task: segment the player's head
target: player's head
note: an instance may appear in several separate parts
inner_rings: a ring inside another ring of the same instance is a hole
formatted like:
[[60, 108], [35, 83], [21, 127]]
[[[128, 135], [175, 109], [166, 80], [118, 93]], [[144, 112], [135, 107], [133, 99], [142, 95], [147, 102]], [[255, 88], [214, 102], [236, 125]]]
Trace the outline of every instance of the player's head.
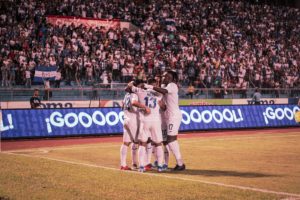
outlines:
[[168, 84], [172, 82], [177, 83], [178, 81], [178, 77], [176, 72], [169, 70], [171, 71], [166, 71], [168, 72], [164, 74], [163, 77], [163, 83], [167, 85]]
[[153, 78], [156, 80], [158, 87], [160, 85], [162, 80], [162, 76], [160, 74], [158, 75], [157, 75]]
[[147, 84], [154, 86], [157, 86], [157, 82], [156, 79], [152, 78], [150, 78], [147, 80]]
[[144, 81], [140, 79], [136, 79], [133, 83], [134, 86], [137, 87], [141, 87], [141, 86], [144, 82]]

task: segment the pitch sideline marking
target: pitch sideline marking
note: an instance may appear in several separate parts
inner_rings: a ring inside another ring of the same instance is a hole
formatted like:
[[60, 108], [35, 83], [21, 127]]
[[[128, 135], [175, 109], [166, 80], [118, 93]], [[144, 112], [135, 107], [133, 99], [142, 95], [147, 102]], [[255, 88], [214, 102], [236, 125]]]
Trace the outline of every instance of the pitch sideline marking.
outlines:
[[[172, 176], [160, 174], [146, 173], [142, 173], [134, 171], [123, 171], [121, 172], [129, 173], [133, 173], [137, 174], [150, 176], [161, 177], [171, 179], [172, 179], [195, 182], [211, 185], [224, 187], [238, 189], [243, 190], [247, 190], [264, 193], [279, 195], [283, 195], [291, 197], [300, 197], [300, 194], [289, 193], [285, 192], [279, 192], [270, 190], [251, 187], [235, 185], [216, 182], [205, 181], [203, 180], [198, 180], [186, 178], [176, 176]], [[53, 161], [61, 162], [69, 164], [78, 165], [97, 168], [105, 169], [107, 170], [120, 171], [119, 169], [110, 167], [106, 167], [104, 166], [85, 163], [79, 162], [71, 161], [60, 159], [46, 157], [29, 155], [23, 154], [17, 154], [9, 152], [1, 152], [1, 153], [9, 155], [14, 155], [27, 157], [34, 158], [38, 158], [45, 159]]]
[[[102, 148], [119, 147], [121, 143], [120, 144], [116, 144], [101, 146], [96, 146], [100, 144], [89, 144], [79, 145], [81, 144], [70, 146], [72, 147], [63, 147], [65, 146], [57, 147], [45, 147], [33, 149], [24, 149], [16, 150], [4, 151], [9, 153], [20, 152], [35, 152], [48, 153], [49, 151], [60, 150], [78, 149], [93, 148]], [[268, 138], [277, 138], [292, 137], [296, 137], [300, 135], [298, 134], [289, 134], [285, 135], [281, 135], [267, 136], [263, 135], [255, 136], [235, 137], [219, 138], [208, 138], [206, 139], [202, 138], [196, 141], [180, 141], [187, 144], [192, 143], [204, 141], [208, 141], [212, 140], [217, 141], [236, 140], [249, 139]], [[184, 139], [190, 139], [188, 138], [181, 138]]]
[[[238, 131], [243, 133], [235, 133], [236, 130], [233, 130], [233, 134], [227, 134], [226, 130], [225, 129], [223, 133], [222, 131], [216, 132], [212, 132], [213, 136], [209, 136], [210, 135], [211, 135], [209, 131], [207, 132], [193, 132], [189, 133], [181, 132], [181, 135], [191, 135], [191, 137], [195, 135], [197, 136], [194, 137], [198, 138], [197, 135], [205, 135], [204, 136], [204, 137], [208, 136], [208, 137], [220, 137], [225, 136], [229, 137], [240, 136], [247, 136], [264, 135], [268, 136], [267, 135], [273, 136], [271, 135], [283, 135], [296, 134], [300, 132], [297, 130], [292, 130], [290, 131], [287, 129], [288, 132], [268, 132], [268, 130], [255, 130], [256, 132], [253, 131], [249, 132], [248, 133], [246, 129], [242, 130], [240, 130]], [[300, 126], [299, 129], [300, 131]]]
[[49, 151], [62, 150], [82, 149], [89, 148], [107, 148], [116, 147], [120, 147], [120, 144], [111, 145], [101, 146], [96, 146], [100, 144], [91, 144], [87, 146], [88, 145], [79, 145], [81, 144], [73, 146], [67, 147], [62, 146], [60, 147], [44, 147], [33, 149], [26, 149], [12, 150], [6, 151], [4, 152], [11, 153], [26, 152], [30, 153], [31, 152], [35, 152], [48, 153]]
[[[295, 137], [300, 136], [299, 134], [290, 134], [292, 135], [288, 134], [290, 135], [284, 135], [272, 136], [268, 136], [262, 135], [255, 137], [257, 136], [252, 136], [238, 137], [222, 138], [210, 138], [213, 140], [218, 141], [235, 140], [250, 139], [254, 139], [271, 138], [280, 138], [291, 137]], [[193, 143], [201, 141], [208, 141], [211, 139], [203, 139], [205, 140], [189, 141], [183, 141], [183, 143]]]

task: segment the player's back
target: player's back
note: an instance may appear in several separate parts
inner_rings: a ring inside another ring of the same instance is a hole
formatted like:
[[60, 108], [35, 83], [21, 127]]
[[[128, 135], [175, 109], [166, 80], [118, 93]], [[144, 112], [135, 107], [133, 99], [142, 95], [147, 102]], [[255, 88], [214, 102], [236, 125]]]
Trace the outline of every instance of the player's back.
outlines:
[[123, 104], [124, 118], [127, 119], [127, 118], [129, 119], [136, 118], [138, 113], [138, 109], [132, 105], [132, 102], [136, 100], [137, 102], [138, 100], [138, 96], [134, 93], [126, 93], [125, 98], [124, 96]]
[[144, 121], [156, 121], [160, 120], [160, 108], [158, 102], [162, 99], [162, 95], [157, 92], [156, 92], [153, 90], [144, 90], [140, 88], [139, 88], [135, 91], [138, 97], [140, 103], [150, 108], [151, 112], [150, 114], [146, 115], [145, 115], [141, 113], [143, 115], [141, 119], [143, 118]]
[[147, 90], [146, 93], [147, 94], [144, 98], [144, 105], [145, 105], [150, 108], [151, 112], [150, 114], [145, 116], [146, 119], [150, 121], [156, 121], [160, 120], [161, 116], [160, 115], [160, 109], [159, 102], [162, 98], [162, 95], [159, 93], [152, 90]]

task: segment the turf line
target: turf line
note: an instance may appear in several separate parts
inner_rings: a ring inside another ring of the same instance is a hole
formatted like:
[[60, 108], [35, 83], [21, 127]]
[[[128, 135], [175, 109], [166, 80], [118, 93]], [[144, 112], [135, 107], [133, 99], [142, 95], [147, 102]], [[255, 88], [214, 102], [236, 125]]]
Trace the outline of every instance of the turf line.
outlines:
[[187, 143], [193, 143], [203, 141], [212, 141], [210, 140], [218, 141], [235, 140], [250, 139], [254, 139], [271, 138], [280, 138], [295, 137], [299, 137], [300, 135], [300, 134], [296, 135], [292, 134], [294, 135], [288, 135], [272, 136], [261, 135], [259, 136], [252, 136], [238, 137], [234, 137], [218, 138], [201, 138], [200, 140], [200, 138], [196, 141], [183, 141], [181, 140], [182, 142]]
[[32, 149], [24, 149], [14, 150], [4, 151], [9, 153], [20, 152], [31, 152], [44, 153], [48, 153], [49, 151], [62, 150], [82, 149], [89, 148], [104, 148], [119, 147], [121, 146], [121, 142], [120, 144], [108, 145], [102, 146], [98, 144], [100, 143], [96, 143], [92, 144], [86, 145], [81, 145], [79, 144], [75, 146], [65, 147], [64, 146], [58, 147], [44, 147]]
[[[279, 192], [270, 190], [251, 187], [228, 184], [226, 184], [217, 182], [213, 182], [201, 180], [198, 180], [186, 178], [175, 176], [171, 176], [163, 174], [146, 173], [142, 173], [134, 171], [123, 171], [121, 172], [128, 173], [134, 173], [136, 174], [149, 176], [160, 177], [179, 180], [195, 182], [211, 185], [224, 187], [238, 189], [243, 190], [247, 190], [257, 192], [272, 194], [278, 195], [282, 195], [290, 197], [300, 197], [300, 194], [289, 193], [285, 192]], [[102, 166], [100, 165], [89, 164], [80, 162], [71, 161], [60, 159], [46, 157], [22, 154], [17, 154], [9, 152], [2, 152], [0, 153], [11, 155], [23, 156], [25, 157], [38, 158], [45, 159], [53, 161], [61, 162], [69, 164], [85, 166], [90, 167], [99, 168], [108, 170], [119, 171], [120, 173], [120, 170], [116, 168]]]
[[[9, 153], [20, 152], [30, 152], [49, 153], [46, 151], [61, 150], [69, 150], [76, 149], [95, 148], [106, 148], [117, 147], [121, 146], [121, 142], [120, 144], [102, 145], [104, 146], [98, 145], [101, 143], [95, 143], [91, 144], [87, 144], [81, 145], [80, 144], [73, 146], [73, 145], [69, 147], [64, 146], [58, 147], [49, 147], [30, 149], [24, 149], [14, 150], [4, 151]], [[197, 141], [185, 141], [191, 139], [189, 138], [183, 138], [182, 137], [181, 142], [189, 144], [189, 143], [193, 143], [203, 141], [212, 141], [210, 140], [217, 141], [236, 140], [251, 139], [270, 138], [276, 138], [295, 137], [299, 137], [300, 135], [298, 134], [278, 135], [268, 136], [264, 134], [262, 135], [253, 136], [235, 137], [231, 137], [233, 136], [222, 138], [214, 138], [216, 137], [210, 138], [203, 138], [199, 137]]]

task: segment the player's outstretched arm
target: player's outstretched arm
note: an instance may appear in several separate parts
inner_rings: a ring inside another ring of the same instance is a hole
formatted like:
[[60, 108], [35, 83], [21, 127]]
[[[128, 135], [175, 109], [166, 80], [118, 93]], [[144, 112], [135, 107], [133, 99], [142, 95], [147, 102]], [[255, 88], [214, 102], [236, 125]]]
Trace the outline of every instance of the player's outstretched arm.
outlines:
[[143, 87], [147, 89], [152, 89], [162, 94], [167, 94], [168, 92], [168, 90], [164, 89], [164, 88], [152, 86], [153, 85], [144, 84]]
[[133, 83], [135, 82], [132, 81], [128, 83], [125, 89], [126, 92], [132, 92]]
[[149, 108], [146, 106], [137, 101], [133, 101], [132, 104], [132, 105], [141, 109], [147, 114], [150, 114], [151, 111], [150, 108]]

